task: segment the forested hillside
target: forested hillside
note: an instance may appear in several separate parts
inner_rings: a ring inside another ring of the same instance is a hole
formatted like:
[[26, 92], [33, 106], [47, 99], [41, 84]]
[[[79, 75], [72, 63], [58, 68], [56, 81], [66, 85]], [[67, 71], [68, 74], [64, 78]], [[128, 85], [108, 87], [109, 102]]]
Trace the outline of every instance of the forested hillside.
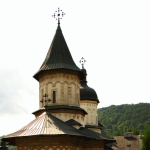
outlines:
[[131, 131], [135, 133], [135, 134], [142, 133], [145, 128], [149, 126], [150, 126], [150, 103], [140, 103], [138, 104], [125, 104], [116, 106], [114, 105], [108, 106], [110, 107], [102, 108], [98, 109], [98, 113], [99, 121], [104, 127], [103, 128], [103, 133], [110, 137], [111, 133], [113, 136], [116, 135], [123, 135], [124, 132]]

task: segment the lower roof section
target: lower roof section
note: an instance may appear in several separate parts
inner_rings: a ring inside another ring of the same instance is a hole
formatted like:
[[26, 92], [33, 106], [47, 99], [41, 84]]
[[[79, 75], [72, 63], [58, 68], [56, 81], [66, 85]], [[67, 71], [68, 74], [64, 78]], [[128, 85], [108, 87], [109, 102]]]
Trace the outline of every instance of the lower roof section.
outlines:
[[46, 111], [50, 113], [60, 113], [58, 112], [63, 113], [69, 113], [82, 114], [80, 115], [85, 116], [87, 113], [85, 110], [77, 106], [73, 106], [63, 105], [53, 105], [51, 106], [45, 106], [45, 108], [41, 109], [38, 110], [32, 113], [33, 114], [37, 117], [38, 116], [42, 114], [42, 113]]
[[81, 126], [83, 125], [73, 119], [71, 119], [65, 122], [70, 125], [77, 125]]
[[89, 138], [97, 140], [102, 140], [107, 141], [107, 143], [116, 141], [111, 139], [106, 138], [99, 134], [86, 128], [82, 127], [79, 129], [77, 129], [73, 127], [67, 123], [59, 119], [51, 114], [47, 112], [45, 112], [40, 115], [40, 116], [36, 118], [31, 122], [30, 123], [19, 130], [13, 133], [9, 134], [3, 138], [3, 141], [10, 142], [14, 143], [15, 138], [27, 137], [34, 136], [49, 136], [51, 137], [60, 135], [67, 136], [76, 136], [85, 138]]
[[95, 125], [85, 125], [85, 129], [86, 128], [90, 129], [89, 128], [102, 129], [102, 127], [98, 125], [99, 126]]
[[39, 135], [59, 135], [63, 134], [72, 135], [83, 136], [83, 134], [82, 133], [71, 126], [57, 118], [51, 114], [49, 113], [44, 112], [38, 117], [31, 122], [27, 125], [21, 129], [13, 133], [6, 136], [5, 138], [14, 137], [28, 136]]
[[108, 143], [116, 142], [115, 141], [115, 139], [106, 138], [106, 137], [98, 133], [86, 128], [82, 127], [79, 129], [83, 134], [87, 135], [85, 136], [90, 136], [92, 138], [99, 140], [105, 140], [105, 144]]

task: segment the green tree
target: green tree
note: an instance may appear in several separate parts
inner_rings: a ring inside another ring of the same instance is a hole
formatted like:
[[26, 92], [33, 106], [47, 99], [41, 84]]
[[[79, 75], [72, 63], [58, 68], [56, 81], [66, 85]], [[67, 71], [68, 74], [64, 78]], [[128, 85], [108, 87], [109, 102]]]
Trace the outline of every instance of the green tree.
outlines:
[[138, 129], [136, 128], [134, 129], [133, 130], [133, 134], [135, 135], [139, 135], [140, 133]]
[[115, 136], [122, 136], [121, 132], [119, 131], [118, 130], [115, 134]]
[[[108, 106], [110, 107], [100, 108], [98, 111], [98, 118], [101, 123], [104, 126], [103, 131], [108, 137], [110, 133], [108, 130], [111, 129], [111, 133], [114, 135], [116, 135], [117, 130], [118, 131], [122, 134], [127, 131], [134, 132], [134, 134], [142, 133], [142, 132], [146, 127], [150, 125], [150, 103], [141, 103], [137, 104], [125, 104], [116, 106], [114, 105]], [[138, 131], [134, 129], [138, 129], [140, 131]]]
[[150, 127], [148, 127], [144, 132], [144, 134], [142, 138], [142, 149], [140, 150], [150, 150]]

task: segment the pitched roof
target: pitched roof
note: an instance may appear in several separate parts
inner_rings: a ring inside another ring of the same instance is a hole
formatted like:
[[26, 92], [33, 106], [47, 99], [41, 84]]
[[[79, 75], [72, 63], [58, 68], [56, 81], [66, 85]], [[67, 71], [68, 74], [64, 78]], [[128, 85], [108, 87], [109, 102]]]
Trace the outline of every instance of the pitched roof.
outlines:
[[38, 117], [31, 122], [27, 125], [21, 129], [15, 132], [4, 137], [5, 138], [18, 137], [25, 136], [42, 135], [59, 135], [63, 134], [72, 135], [81, 136], [85, 136], [84, 134], [71, 126], [59, 119], [49, 113], [44, 113]]
[[73, 119], [71, 119], [65, 122], [68, 124], [71, 125], [76, 125], [83, 126], [81, 124]]
[[80, 69], [76, 66], [75, 62], [74, 62], [68, 47], [64, 37], [61, 30], [60, 26], [58, 25], [56, 32], [52, 41], [51, 45], [49, 49], [46, 57], [42, 65], [39, 70], [33, 77], [38, 80], [38, 76], [41, 72], [45, 71], [61, 69], [73, 70], [74, 71], [80, 72]]
[[81, 126], [79, 130], [84, 134], [87, 136], [91, 136], [89, 137], [99, 140], [105, 140], [107, 144], [108, 143], [115, 142], [115, 139], [111, 139], [103, 136], [103, 135], [98, 133], [86, 128], [82, 127]]
[[87, 114], [87, 113], [83, 108], [76, 106], [60, 105], [54, 105], [50, 106], [45, 106], [45, 108], [49, 110], [58, 109], [63, 109], [67, 110], [66, 109], [74, 110], [78, 111], [77, 110], [81, 111], [85, 114]]
[[73, 106], [63, 105], [52, 105], [50, 106], [45, 106], [45, 109], [44, 109], [40, 109], [32, 113], [33, 114], [37, 114], [35, 113], [43, 111], [44, 112], [46, 108], [46, 110], [72, 110], [79, 111], [86, 115], [87, 113], [85, 110], [77, 106]]
[[3, 138], [3, 141], [12, 142], [17, 137], [25, 137], [42, 135], [49, 136], [61, 135], [78, 136], [88, 138], [96, 139], [97, 140], [103, 140], [107, 143], [108, 143], [116, 141], [111, 139], [106, 138], [99, 134], [86, 128], [82, 127], [79, 129], [77, 129], [68, 124], [69, 123], [64, 122], [56, 117], [49, 113], [44, 112], [43, 114], [42, 114], [27, 125], [21, 129], [11, 134], [7, 135]]
[[85, 125], [85, 128], [90, 128], [101, 129], [102, 130], [101, 126], [97, 125]]

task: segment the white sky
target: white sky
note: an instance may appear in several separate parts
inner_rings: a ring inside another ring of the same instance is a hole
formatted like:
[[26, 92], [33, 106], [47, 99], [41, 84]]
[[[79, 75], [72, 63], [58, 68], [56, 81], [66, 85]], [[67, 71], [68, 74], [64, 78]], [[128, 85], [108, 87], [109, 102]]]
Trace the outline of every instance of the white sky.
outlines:
[[57, 21], [51, 17], [59, 6], [66, 14], [61, 23], [62, 31], [74, 60], [79, 67], [81, 68], [79, 61], [82, 56], [87, 60], [85, 67], [88, 73], [88, 85], [96, 90], [100, 101], [98, 108], [105, 107], [112, 105], [128, 104], [144, 102], [150, 103], [150, 1], [148, 0], [97, 0], [73, 0], [75, 1], [66, 0], [4, 0], [0, 2], [0, 135], [8, 134], [18, 130], [30, 122], [34, 117], [31, 113], [38, 109], [38, 82], [31, 77], [37, 72], [44, 60], [57, 27]]

